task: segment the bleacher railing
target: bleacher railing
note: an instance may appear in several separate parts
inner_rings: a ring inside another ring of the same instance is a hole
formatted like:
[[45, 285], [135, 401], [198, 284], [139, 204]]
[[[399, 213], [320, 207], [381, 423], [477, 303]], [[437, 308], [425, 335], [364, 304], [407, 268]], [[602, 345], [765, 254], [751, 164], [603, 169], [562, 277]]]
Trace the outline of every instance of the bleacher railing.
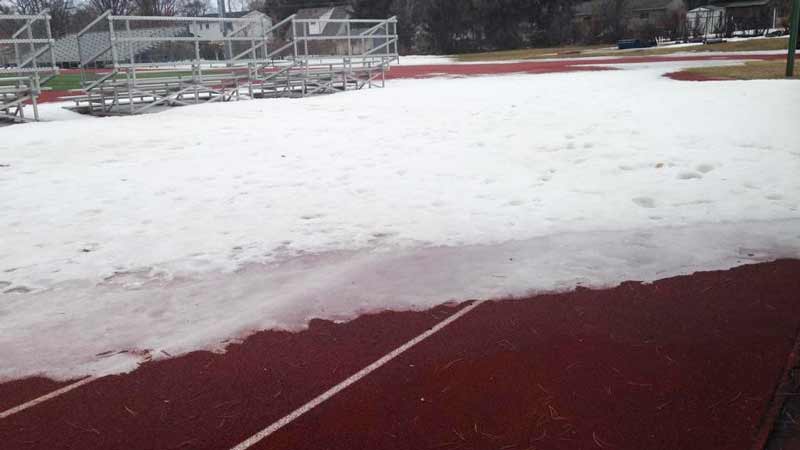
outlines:
[[[133, 114], [162, 104], [187, 105], [187, 96], [193, 95], [193, 102], [239, 99], [243, 89], [249, 97], [271, 93], [307, 95], [364, 86], [382, 85], [390, 64], [398, 59], [397, 19], [298, 19], [295, 14], [273, 25], [269, 17], [259, 14], [237, 18], [194, 17], [117, 16], [106, 12], [76, 34], [83, 90], [88, 97], [83, 98], [91, 110], [97, 104], [105, 114], [124, 104], [128, 113]], [[134, 106], [135, 101], [152, 103], [140, 108]]]
[[191, 68], [227, 67], [251, 64], [271, 65], [278, 61], [300, 61], [339, 58], [396, 60], [398, 56], [397, 20], [393, 17], [385, 20], [347, 19], [298, 19], [293, 15], [273, 25], [267, 16], [235, 18], [128, 16], [115, 16], [107, 12], [91, 23], [77, 34], [80, 68], [85, 69], [169, 68], [174, 67]]
[[34, 120], [38, 120], [37, 98], [41, 92], [41, 86], [57, 74], [59, 70], [56, 64], [53, 48], [53, 40], [50, 24], [51, 19], [47, 10], [35, 15], [0, 15], [0, 118], [21, 121], [28, 121], [24, 109], [27, 104], [32, 104]]

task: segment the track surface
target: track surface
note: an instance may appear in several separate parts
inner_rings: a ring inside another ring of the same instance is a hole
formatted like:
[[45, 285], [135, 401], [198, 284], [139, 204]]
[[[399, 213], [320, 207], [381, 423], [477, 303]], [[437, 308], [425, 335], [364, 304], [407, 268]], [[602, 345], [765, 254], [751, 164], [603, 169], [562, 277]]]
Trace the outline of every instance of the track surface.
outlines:
[[[452, 64], [440, 65], [418, 65], [414, 66], [402, 65], [393, 66], [387, 74], [387, 79], [422, 78], [441, 76], [467, 76], [524, 73], [536, 74], [607, 70], [602, 65], [667, 62], [723, 60], [769, 60], [784, 59], [785, 55], [768, 54], [736, 55], [723, 54], [719, 55], [709, 54], [705, 55], [646, 57], [589, 58], [498, 63]], [[61, 97], [76, 94], [69, 91], [44, 91], [39, 98], [40, 103], [60, 101]], [[693, 77], [685, 79], [693, 81], [705, 81], [710, 79]], [[80, 73], [74, 69], [64, 69], [62, 73]], [[685, 78], [675, 77], [675, 79], [683, 80]]]
[[[800, 261], [780, 261], [663, 280], [652, 284], [627, 283], [610, 290], [586, 290], [514, 300], [483, 303], [436, 334], [252, 447], [256, 449], [618, 449], [758, 449], [775, 395], [800, 326]], [[0, 421], [0, 449], [229, 449], [457, 311], [464, 305], [446, 305], [430, 311], [372, 314], [341, 325], [316, 320], [302, 333], [262, 332], [230, 347], [224, 355], [201, 352], [147, 364], [129, 375], [106, 377]], [[0, 385], [0, 401], [4, 407], [39, 396], [59, 387], [40, 378]]]
[[761, 55], [755, 54], [746, 56], [725, 54], [716, 55], [709, 54], [705, 55], [640, 57], [592, 58], [519, 62], [499, 63], [461, 64], [414, 66], [393, 65], [386, 77], [391, 78], [416, 78], [447, 75], [485, 75], [519, 73], [554, 73], [605, 70], [602, 66], [622, 64], [705, 61], [769, 60], [784, 59], [786, 55], [766, 54]]

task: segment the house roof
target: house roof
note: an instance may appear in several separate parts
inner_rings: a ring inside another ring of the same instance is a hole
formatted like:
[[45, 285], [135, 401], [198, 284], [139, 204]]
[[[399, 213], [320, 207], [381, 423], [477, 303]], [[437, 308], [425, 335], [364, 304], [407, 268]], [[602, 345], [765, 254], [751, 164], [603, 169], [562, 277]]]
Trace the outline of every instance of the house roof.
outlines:
[[593, 13], [595, 4], [598, 3], [595, 1], [586, 1], [579, 3], [574, 6], [573, 11], [575, 16], [591, 16]]
[[630, 5], [631, 10], [636, 11], [659, 10], [667, 9], [675, 2], [672, 0], [631, 0]]
[[728, 8], [741, 8], [759, 6], [764, 6], [770, 3], [770, 0], [743, 0], [745, 1], [722, 2], [717, 2], [717, 6]]
[[[225, 13], [225, 18], [240, 18], [244, 17], [253, 13], [264, 14], [259, 11], [255, 10], [250, 11], [226, 12]], [[218, 17], [218, 13], [209, 13], [200, 17], [209, 18], [214, 18]]]
[[334, 6], [330, 7], [304, 8], [296, 11], [296, 19], [314, 19], [323, 17], [332, 11], [331, 18], [336, 19], [344, 19], [350, 16], [347, 7], [343, 6]]
[[[296, 19], [318, 19], [322, 18], [331, 19], [347, 19], [351, 17], [347, 7], [343, 6], [332, 6], [334, 7], [308, 8], [301, 9], [296, 12]], [[338, 35], [341, 28], [341, 23], [326, 23], [324, 28], [321, 34], [327, 36]]]
[[[668, 9], [675, 3], [675, 0], [631, 0], [626, 6], [633, 11], [654, 11]], [[573, 10], [575, 16], [591, 16], [598, 13], [607, 3], [603, 0], [591, 0], [576, 4]]]
[[713, 11], [721, 11], [725, 9], [724, 7], [712, 5], [705, 5], [693, 9], [687, 12]]

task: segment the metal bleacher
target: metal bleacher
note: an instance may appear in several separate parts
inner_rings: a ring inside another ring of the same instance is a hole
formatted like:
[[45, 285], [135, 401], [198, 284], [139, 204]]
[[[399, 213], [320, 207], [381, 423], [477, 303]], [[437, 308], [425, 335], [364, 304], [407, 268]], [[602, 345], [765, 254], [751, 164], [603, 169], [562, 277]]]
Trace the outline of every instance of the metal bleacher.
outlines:
[[[74, 33], [54, 41], [53, 48], [56, 62], [63, 65], [78, 64], [82, 47], [87, 54], [97, 54], [104, 48], [108, 46], [108, 34], [101, 32], [90, 32], [82, 35], [79, 43], [78, 34]], [[185, 31], [175, 27], [162, 27], [142, 30], [122, 31], [116, 33], [121, 38], [144, 37], [176, 37]], [[126, 54], [132, 51], [137, 55], [143, 55], [159, 44], [149, 41], [143, 41], [135, 42], [127, 41], [117, 45], [121, 51]], [[108, 54], [96, 62], [101, 63], [113, 63], [112, 56]]]
[[[58, 68], [54, 59], [53, 42], [50, 26], [50, 17], [46, 10], [35, 15], [0, 15], [0, 55], [2, 59], [0, 66], [0, 120], [16, 122], [35, 120], [39, 119], [37, 99], [43, 89], [42, 85], [58, 74]], [[30, 104], [34, 116], [27, 116], [25, 109]]]
[[[299, 19], [293, 15], [274, 25], [264, 16], [232, 18], [117, 16], [105, 13], [74, 36], [82, 78], [82, 89], [71, 98], [77, 111], [99, 115], [138, 114], [150, 111], [157, 107], [178, 106], [198, 103], [282, 96], [304, 96], [371, 87], [383, 87], [386, 73], [398, 57], [397, 21], [394, 17], [381, 20], [359, 19]], [[56, 54], [75, 51], [73, 46], [57, 47]], [[319, 26], [333, 22], [335, 27]], [[319, 29], [338, 31], [321, 33]]]

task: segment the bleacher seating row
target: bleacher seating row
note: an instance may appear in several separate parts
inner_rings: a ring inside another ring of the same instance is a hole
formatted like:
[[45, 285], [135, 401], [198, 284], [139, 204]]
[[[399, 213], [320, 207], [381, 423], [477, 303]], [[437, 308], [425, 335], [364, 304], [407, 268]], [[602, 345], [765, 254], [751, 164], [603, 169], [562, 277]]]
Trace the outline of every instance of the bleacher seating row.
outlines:
[[179, 106], [210, 101], [227, 101], [243, 98], [296, 97], [350, 90], [383, 85], [385, 72], [391, 61], [385, 58], [362, 58], [355, 62], [341, 60], [337, 62], [321, 60], [311, 64], [291, 61], [280, 65], [264, 67], [256, 73], [231, 69], [203, 75], [174, 72], [173, 76], [141, 77], [134, 80], [127, 76], [106, 74], [92, 89], [84, 89], [83, 94], [64, 98], [75, 102], [75, 111], [98, 115], [136, 114], [146, 112], [156, 106]]
[[[0, 78], [0, 119], [5, 121], [22, 122], [33, 120], [38, 120], [38, 107], [36, 99], [41, 90], [38, 84], [38, 80], [35, 76], [5, 77]], [[29, 102], [32, 106], [33, 112], [33, 117], [26, 116], [25, 107]]]
[[[53, 44], [53, 50], [57, 64], [65, 66], [78, 66], [81, 62], [81, 55], [101, 55], [96, 58], [97, 63], [112, 63], [112, 54], [110, 48], [110, 38], [108, 32], [90, 32], [82, 35], [79, 40], [77, 34], [71, 34], [56, 40]], [[174, 26], [172, 27], [158, 27], [116, 32], [117, 36], [121, 38], [142, 38], [157, 37], [162, 38], [184, 36], [189, 32], [185, 26]], [[139, 57], [160, 44], [159, 42], [147, 41], [125, 41], [116, 43], [115, 47], [118, 54], [127, 57], [132, 50], [135, 57]]]

